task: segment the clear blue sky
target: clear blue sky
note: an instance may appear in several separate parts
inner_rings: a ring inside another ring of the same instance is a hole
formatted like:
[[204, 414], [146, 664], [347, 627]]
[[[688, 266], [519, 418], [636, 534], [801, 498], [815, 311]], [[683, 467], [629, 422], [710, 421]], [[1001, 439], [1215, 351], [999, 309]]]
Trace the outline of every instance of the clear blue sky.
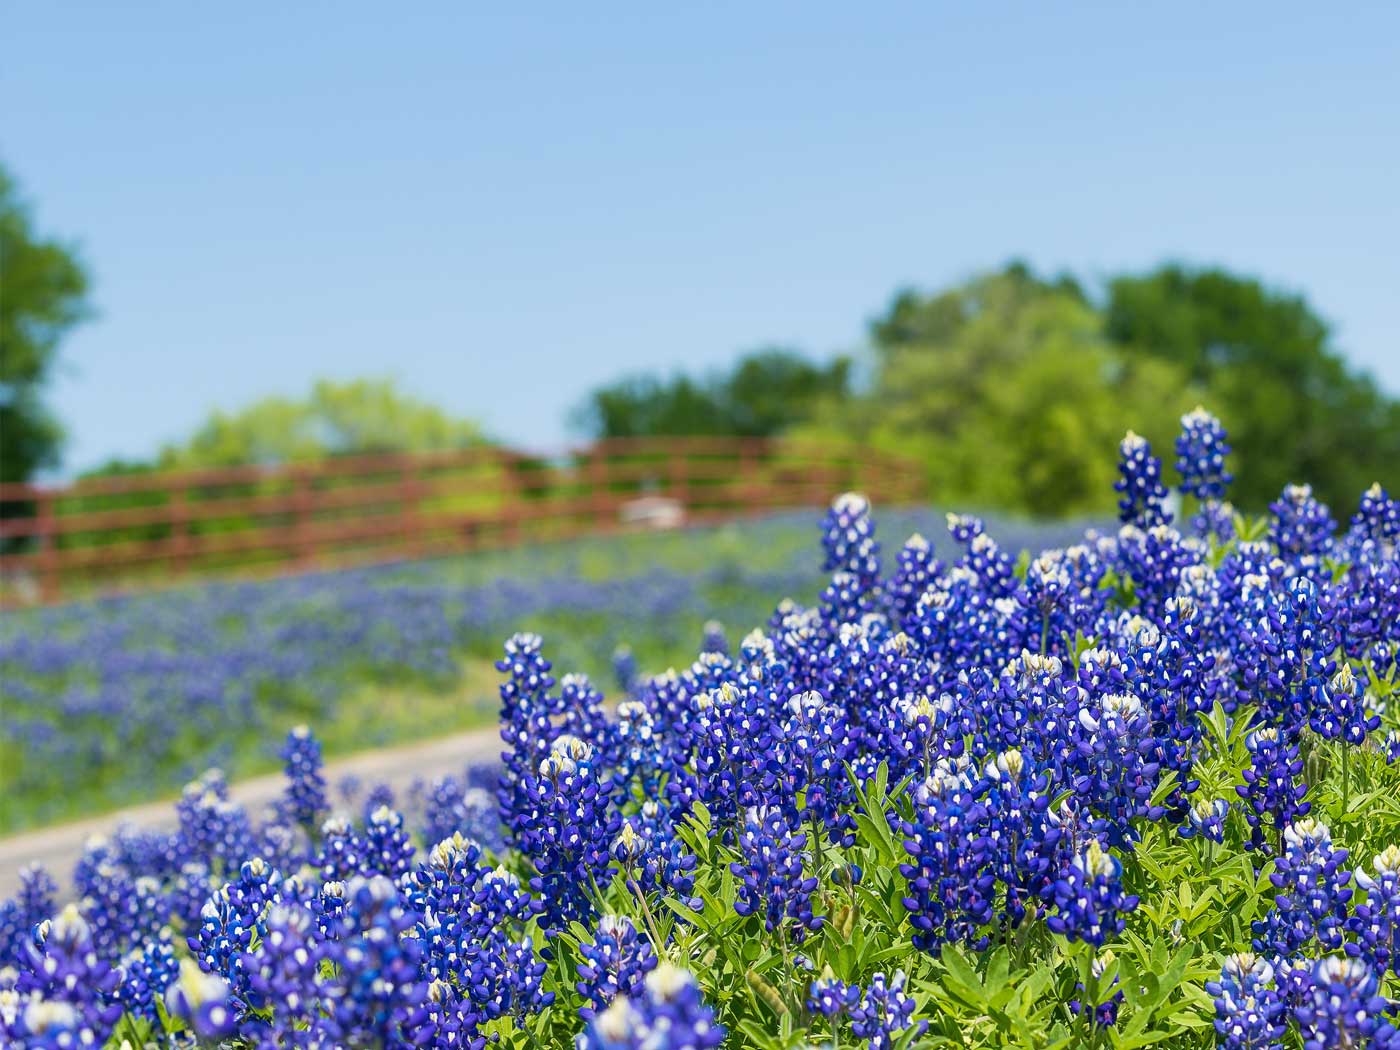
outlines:
[[508, 438], [547, 447], [567, 438], [566, 413], [591, 386], [632, 370], [714, 367], [755, 346], [784, 342], [822, 354], [854, 348], [897, 285], [938, 286], [1015, 256], [1091, 278], [1172, 258], [1231, 265], [1306, 294], [1336, 326], [1338, 345], [1400, 392], [1400, 5], [1334, 9], [1322, 4], [1018, 5], [517, 5], [521, 13], [484, 12], [463, 4], [13, 4], [0, 27], [0, 153], [35, 204], [41, 228], [76, 239], [93, 270], [98, 317], [69, 340], [54, 403], [72, 429], [66, 472], [118, 455], [141, 456], [188, 432], [212, 409], [306, 389], [315, 376], [385, 375]]

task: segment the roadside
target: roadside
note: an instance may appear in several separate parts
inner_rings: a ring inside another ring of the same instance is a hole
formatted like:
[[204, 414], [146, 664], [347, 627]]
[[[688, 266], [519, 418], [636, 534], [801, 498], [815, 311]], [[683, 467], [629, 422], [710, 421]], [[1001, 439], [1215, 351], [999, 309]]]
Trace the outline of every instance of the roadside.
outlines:
[[[368, 783], [385, 782], [397, 790], [406, 787], [415, 779], [460, 772], [467, 765], [497, 761], [503, 748], [497, 727], [493, 726], [434, 740], [362, 753], [328, 763], [325, 770], [327, 782], [333, 785], [345, 776], [353, 775]], [[109, 834], [121, 823], [170, 829], [175, 823], [173, 802], [165, 801], [138, 806], [0, 839], [0, 897], [12, 896], [18, 888], [18, 872], [33, 860], [42, 863], [62, 885], [66, 885], [73, 865], [80, 855], [84, 843], [93, 835]], [[231, 796], [254, 811], [275, 799], [282, 791], [285, 782], [281, 774], [269, 774], [231, 784]]]

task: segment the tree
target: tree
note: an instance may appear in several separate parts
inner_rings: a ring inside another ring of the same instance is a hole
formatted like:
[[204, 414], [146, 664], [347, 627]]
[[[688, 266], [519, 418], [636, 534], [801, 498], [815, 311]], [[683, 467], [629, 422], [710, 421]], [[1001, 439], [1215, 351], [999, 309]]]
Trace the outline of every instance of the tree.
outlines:
[[38, 234], [32, 226], [30, 214], [7, 171], [0, 166], [0, 482], [29, 481], [37, 470], [57, 465], [63, 438], [62, 428], [43, 401], [43, 391], [53, 372], [60, 341], [87, 313], [88, 278], [72, 247]]
[[1129, 426], [1148, 435], [1161, 450], [1170, 442], [1178, 417], [1196, 398], [1179, 367], [1159, 360], [1126, 354], [1104, 339], [1101, 318], [1071, 279], [1041, 280], [1020, 264], [927, 297], [904, 291], [872, 325], [877, 367], [872, 390], [819, 420], [813, 434], [834, 434], [919, 458], [926, 466], [933, 500], [945, 507], [975, 509], [1001, 508], [1041, 515], [1106, 512], [1113, 507], [1117, 444]]
[[631, 377], [594, 391], [575, 415], [576, 424], [596, 438], [672, 435], [728, 435], [758, 437], [771, 436], [808, 417], [823, 401], [843, 399], [849, 391], [850, 361], [841, 357], [826, 365], [816, 364], [792, 350], [768, 349], [745, 355], [730, 371], [699, 379], [679, 373], [668, 380], [653, 376]]
[[217, 412], [184, 444], [167, 447], [160, 456], [160, 467], [182, 469], [254, 464], [273, 465], [340, 455], [465, 448], [485, 441], [476, 423], [450, 417], [439, 408], [400, 392], [391, 381], [358, 380], [345, 383], [318, 381], [306, 399], [267, 398], [233, 414]]
[[1248, 509], [1262, 509], [1290, 481], [1306, 481], [1342, 516], [1350, 512], [1360, 492], [1376, 479], [1396, 484], [1400, 452], [1400, 403], [1381, 392], [1369, 376], [1350, 369], [1332, 345], [1330, 329], [1302, 296], [1271, 289], [1255, 279], [1216, 269], [1190, 269], [1168, 264], [1146, 275], [1117, 277], [1109, 283], [1105, 331], [1116, 344], [1179, 366], [1208, 393], [1209, 403], [1228, 428], [1238, 467], [1231, 498]]

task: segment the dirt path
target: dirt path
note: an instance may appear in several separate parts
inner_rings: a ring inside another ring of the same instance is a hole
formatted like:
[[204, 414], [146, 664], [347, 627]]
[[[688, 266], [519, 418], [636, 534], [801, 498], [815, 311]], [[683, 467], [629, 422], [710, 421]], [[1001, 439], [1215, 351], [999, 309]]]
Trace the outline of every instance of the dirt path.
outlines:
[[[496, 726], [426, 742], [368, 752], [327, 763], [326, 780], [332, 787], [347, 774], [357, 776], [368, 784], [384, 782], [398, 790], [416, 779], [460, 772], [466, 765], [498, 761], [503, 746]], [[0, 898], [12, 895], [17, 890], [19, 870], [32, 861], [40, 861], [60, 882], [65, 884], [86, 840], [94, 834], [108, 834], [123, 822], [154, 827], [174, 827], [174, 803], [166, 800], [0, 839]], [[254, 812], [281, 793], [285, 781], [279, 773], [233, 783], [230, 794]]]

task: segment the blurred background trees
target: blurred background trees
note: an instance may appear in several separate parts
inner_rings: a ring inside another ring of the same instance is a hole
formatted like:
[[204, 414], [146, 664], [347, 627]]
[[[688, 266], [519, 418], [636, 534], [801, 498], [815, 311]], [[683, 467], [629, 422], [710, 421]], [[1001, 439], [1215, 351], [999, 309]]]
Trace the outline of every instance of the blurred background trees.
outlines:
[[58, 465], [64, 430], [43, 401], [44, 387], [53, 375], [59, 344], [64, 335], [87, 315], [88, 278], [72, 246], [40, 235], [33, 227], [30, 212], [9, 172], [0, 165], [0, 482], [28, 481], [37, 470]]
[[301, 399], [270, 397], [232, 413], [216, 412], [186, 441], [163, 449], [158, 464], [161, 468], [192, 469], [248, 464], [275, 465], [344, 455], [431, 451], [470, 447], [485, 442], [480, 428], [472, 421], [454, 418], [436, 406], [400, 391], [392, 380], [361, 379], [340, 383], [322, 379]]
[[726, 435], [768, 437], [809, 418], [823, 403], [844, 401], [850, 394], [851, 361], [843, 356], [827, 364], [815, 363], [791, 349], [770, 348], [743, 355], [730, 371], [697, 378], [680, 373], [667, 378], [652, 376], [632, 376], [595, 390], [575, 413], [575, 424], [594, 439], [667, 435]]
[[[870, 344], [860, 383], [850, 359], [818, 366], [794, 351], [743, 358], [731, 373], [709, 379], [637, 377], [595, 391], [579, 418], [590, 435], [791, 433], [812, 439], [855, 442], [917, 456], [925, 463], [937, 504], [1049, 516], [1112, 511], [1117, 443], [1129, 427], [1149, 437], [1158, 455], [1171, 464], [1180, 415], [1201, 402], [1222, 418], [1229, 431], [1237, 479], [1231, 495], [1242, 509], [1262, 511], [1288, 481], [1306, 481], [1343, 517], [1372, 480], [1400, 483], [1400, 401], [1386, 395], [1369, 376], [1350, 368], [1332, 343], [1329, 327], [1304, 298], [1222, 270], [1165, 265], [1148, 273], [1113, 276], [1095, 296], [1070, 274], [1041, 278], [1022, 262], [928, 294], [905, 289], [869, 324]], [[746, 416], [739, 406], [768, 403], [770, 410]]]
[[1041, 280], [1017, 263], [1003, 270], [926, 297], [904, 291], [871, 326], [875, 372], [870, 390], [829, 412], [813, 431], [845, 433], [862, 442], [919, 456], [927, 465], [933, 497], [939, 505], [1010, 509], [1040, 515], [1090, 513], [1111, 505], [1116, 445], [1129, 425], [1161, 443], [1174, 433], [1177, 418], [1197, 397], [1176, 365], [1124, 352], [1105, 338], [1101, 318], [1072, 279]]
[[1329, 326], [1303, 297], [1270, 289], [1254, 279], [1215, 269], [1191, 270], [1170, 264], [1142, 276], [1121, 276], [1110, 280], [1104, 311], [1106, 335], [1118, 345], [1180, 367], [1228, 427], [1239, 470], [1232, 496], [1241, 506], [1264, 507], [1288, 482], [1307, 481], [1336, 511], [1349, 514], [1359, 493], [1374, 480], [1400, 482], [1400, 401], [1385, 396], [1370, 376], [1352, 370], [1333, 346]]

